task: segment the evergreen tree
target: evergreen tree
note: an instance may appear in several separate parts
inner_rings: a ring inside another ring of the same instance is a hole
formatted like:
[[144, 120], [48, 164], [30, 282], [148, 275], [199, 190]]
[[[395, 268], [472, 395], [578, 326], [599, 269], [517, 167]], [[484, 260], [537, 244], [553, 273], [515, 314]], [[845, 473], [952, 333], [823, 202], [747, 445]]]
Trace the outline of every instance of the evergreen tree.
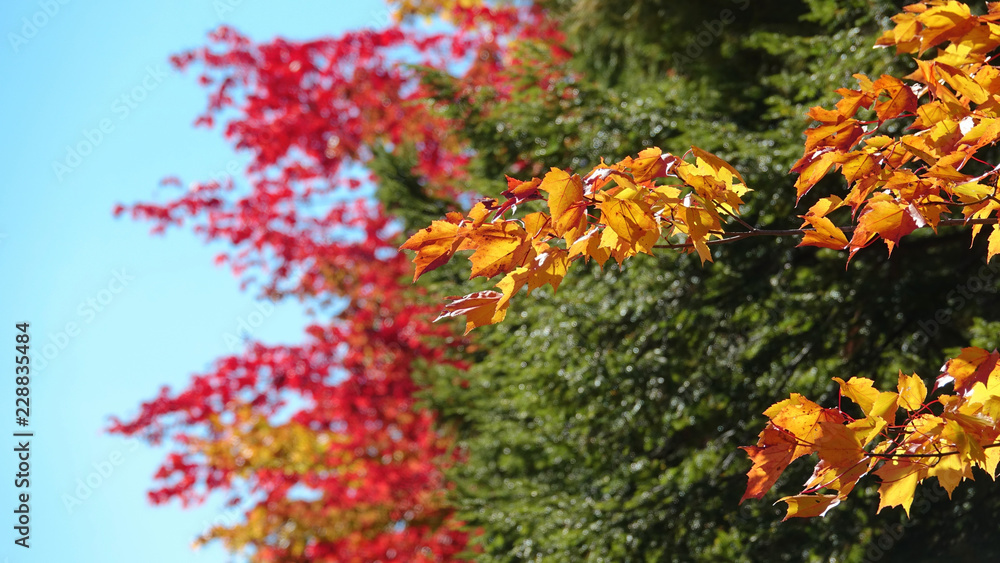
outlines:
[[[793, 240], [742, 241], [719, 248], [716, 263], [702, 266], [691, 255], [632, 258], [626, 266], [580, 272], [554, 295], [546, 289], [516, 304], [501, 325], [481, 329], [477, 361], [467, 373], [444, 367], [431, 371], [425, 398], [457, 436], [463, 462], [450, 469], [454, 500], [488, 561], [818, 561], [913, 560], [950, 553], [958, 560], [985, 560], [998, 554], [990, 517], [1000, 506], [986, 494], [992, 482], [960, 488], [953, 502], [934, 484], [919, 492], [908, 526], [899, 510], [874, 515], [878, 496], [868, 488], [821, 520], [780, 522], [783, 510], [761, 501], [738, 506], [749, 464], [738, 446], [755, 442], [763, 410], [795, 389], [827, 405], [838, 401], [833, 377], [867, 376], [887, 386], [897, 370], [933, 374], [954, 347], [970, 343], [993, 348], [1000, 328], [978, 317], [996, 305], [997, 276], [983, 274], [982, 248], [968, 249], [968, 232], [942, 230], [939, 235], [909, 240], [888, 260], [875, 249], [857, 255], [846, 270], [841, 253], [796, 248]], [[831, 104], [833, 90], [853, 84], [852, 73], [900, 73], [903, 62], [871, 45], [899, 7], [885, 2], [611, 2], [548, 2], [566, 28], [573, 56], [559, 82], [528, 90], [486, 111], [463, 113], [477, 173], [471, 184], [482, 194], [497, 196], [503, 173], [527, 179], [549, 166], [583, 168], [655, 145], [680, 153], [693, 143], [735, 163], [755, 190], [745, 217], [760, 227], [796, 228], [795, 214], [809, 208], [808, 196], [795, 208], [790, 166], [801, 154], [808, 107]], [[809, 477], [803, 466], [775, 487], [789, 494]], [[455, 279], [457, 270], [448, 270], [434, 279]], [[984, 282], [973, 292], [967, 283], [977, 278]]]

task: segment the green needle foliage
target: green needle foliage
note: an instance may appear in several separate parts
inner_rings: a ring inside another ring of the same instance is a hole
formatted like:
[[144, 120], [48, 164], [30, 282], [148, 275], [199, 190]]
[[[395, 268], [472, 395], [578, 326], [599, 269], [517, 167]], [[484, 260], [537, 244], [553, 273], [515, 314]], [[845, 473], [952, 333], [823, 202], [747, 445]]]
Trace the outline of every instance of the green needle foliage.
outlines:
[[[865, 376], [893, 388], [898, 370], [920, 373], [928, 382], [957, 345], [997, 346], [1000, 326], [979, 318], [997, 310], [1000, 273], [983, 269], [983, 248], [970, 248], [967, 229], [942, 229], [938, 235], [908, 237], [889, 260], [883, 246], [862, 250], [845, 269], [846, 253], [795, 247], [795, 239], [751, 239], [717, 247], [716, 263], [701, 266], [696, 258], [668, 252], [600, 270], [595, 266], [570, 274], [557, 293], [544, 289], [514, 305], [503, 324], [479, 329], [475, 364], [466, 372], [428, 366], [425, 399], [457, 439], [462, 461], [450, 471], [454, 501], [477, 536], [478, 558], [485, 561], [917, 561], [949, 555], [955, 561], [987, 561], [1000, 557], [997, 520], [1000, 498], [988, 479], [958, 489], [952, 502], [934, 484], [919, 492], [909, 522], [899, 509], [875, 514], [877, 494], [865, 489], [821, 519], [782, 521], [783, 507], [770, 505], [780, 494], [739, 505], [750, 463], [738, 446], [753, 444], [764, 423], [762, 411], [795, 390], [831, 407], [839, 399], [833, 377]], [[565, 22], [574, 56], [568, 81], [580, 94], [568, 102], [531, 89], [487, 112], [463, 112], [475, 156], [476, 190], [496, 197], [507, 173], [526, 179], [551, 166], [579, 169], [605, 159], [613, 162], [653, 144], [681, 155], [693, 143], [735, 163], [753, 190], [745, 217], [761, 228], [796, 228], [811, 200], [795, 206], [794, 177], [786, 172], [800, 155], [809, 106], [832, 105], [835, 88], [854, 86], [853, 74], [906, 73], [908, 62], [872, 45], [900, 5], [882, 1], [665, 1], [555, 0], [545, 3]], [[450, 265], [429, 278], [437, 295], [455, 294], [462, 267]], [[775, 490], [793, 495], [808, 478], [808, 463], [794, 464]], [[406, 205], [407, 190], [396, 187], [379, 194], [389, 204]], [[510, 164], [522, 159], [538, 164], [537, 169], [514, 175]], [[814, 190], [816, 197], [842, 188], [831, 178]], [[439, 216], [413, 217], [410, 232]]]

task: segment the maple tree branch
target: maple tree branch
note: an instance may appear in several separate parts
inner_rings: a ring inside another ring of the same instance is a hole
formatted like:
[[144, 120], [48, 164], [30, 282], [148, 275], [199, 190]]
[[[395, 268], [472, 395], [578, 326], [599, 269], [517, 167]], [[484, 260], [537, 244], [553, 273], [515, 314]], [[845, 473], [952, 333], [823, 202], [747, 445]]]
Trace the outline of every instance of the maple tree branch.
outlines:
[[[967, 207], [977, 205], [991, 200], [1000, 204], [1000, 200], [997, 199], [997, 192], [1000, 187], [1000, 183], [994, 182], [992, 194], [988, 194], [979, 200], [966, 203], [958, 202], [953, 202], [952, 205], [963, 207]], [[982, 176], [972, 180], [977, 181], [984, 177], [995, 173], [995, 170], [991, 170]]]
[[[871, 453], [867, 454], [868, 457], [872, 457], [884, 459], [911, 458], [926, 458], [943, 457], [960, 453], [958, 450], [957, 450], [947, 452], [930, 454], [890, 454], [886, 453], [880, 454]], [[983, 446], [983, 449], [987, 449], [996, 447], [1000, 447], [1000, 442]]]
[[[815, 229], [754, 229], [750, 231], [738, 232], [724, 238], [706, 241], [706, 245], [717, 245], [760, 236], [786, 236], [803, 235], [810, 232], [815, 232]], [[938, 226], [956, 226], [997, 224], [998, 218], [974, 218], [972, 219], [947, 219], [939, 221]], [[654, 245], [654, 248], [677, 249], [694, 247], [692, 243], [680, 243], [665, 245]], [[840, 228], [844, 233], [853, 232], [856, 226], [845, 226]]]
[[720, 206], [719, 209], [729, 216], [734, 219], [749, 230], [755, 230], [755, 227], [751, 225], [743, 219], [724, 206]]
[[[799, 229], [777, 230], [755, 229], [750, 231], [734, 233], [730, 236], [724, 238], [707, 241], [704, 244], [711, 245], [715, 245], [722, 244], [759, 236], [782, 236], [801, 235], [813, 229]], [[654, 245], [654, 248], [666, 248], [670, 249], [687, 248], [693, 247], [693, 243], [677, 243], [679, 244], [659, 245]], [[848, 228], [853, 230], [853, 226]]]

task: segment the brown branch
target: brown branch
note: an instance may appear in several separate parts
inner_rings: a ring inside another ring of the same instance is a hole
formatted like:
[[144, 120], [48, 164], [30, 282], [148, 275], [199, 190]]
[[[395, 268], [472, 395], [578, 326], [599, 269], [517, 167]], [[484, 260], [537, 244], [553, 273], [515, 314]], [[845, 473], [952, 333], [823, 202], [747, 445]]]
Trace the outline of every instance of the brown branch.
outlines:
[[[948, 452], [929, 454], [882, 454], [868, 453], [866, 457], [872, 457], [884, 459], [911, 458], [928, 458], [943, 457], [960, 453], [958, 450]], [[1000, 442], [983, 446], [983, 449], [987, 449], [996, 447], [1000, 447]]]
[[[756, 229], [750, 231], [738, 232], [724, 238], [706, 241], [706, 245], [717, 245], [760, 236], [788, 236], [803, 235], [810, 232], [815, 232], [815, 229], [786, 229], [782, 230]], [[938, 226], [957, 226], [997, 224], [998, 218], [983, 218], [981, 219], [947, 219], [939, 221]], [[693, 247], [693, 243], [678, 243], [680, 244], [654, 245], [654, 248], [679, 249]], [[839, 228], [844, 232], [852, 232], [856, 227], [851, 225]]]
[[719, 207], [719, 209], [732, 218], [751, 231], [755, 230], [755, 227], [751, 225], [740, 217], [728, 209], [724, 205]]

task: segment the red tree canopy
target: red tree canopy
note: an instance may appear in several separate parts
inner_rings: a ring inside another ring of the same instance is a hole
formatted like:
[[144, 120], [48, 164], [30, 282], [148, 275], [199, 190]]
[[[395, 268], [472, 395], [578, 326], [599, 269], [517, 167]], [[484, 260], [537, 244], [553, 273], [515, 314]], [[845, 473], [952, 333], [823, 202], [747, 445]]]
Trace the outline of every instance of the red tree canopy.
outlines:
[[[316, 318], [298, 347], [251, 343], [243, 353], [218, 359], [210, 372], [195, 375], [185, 390], [163, 389], [127, 420], [113, 419], [111, 432], [172, 442], [173, 449], [158, 472], [152, 502], [197, 502], [220, 490], [244, 516], [238, 524], [213, 528], [202, 540], [219, 538], [258, 561], [445, 561], [459, 558], [467, 539], [445, 498], [441, 466], [457, 461], [448, 452], [449, 438], [434, 429], [434, 415], [416, 405], [413, 372], [420, 365], [446, 362], [462, 367], [458, 348], [468, 342], [446, 325], [432, 324], [437, 307], [419, 304], [422, 291], [407, 284], [408, 261], [398, 250], [399, 222], [371, 198], [371, 186], [380, 180], [365, 168], [378, 151], [414, 153], [416, 174], [435, 196], [449, 202], [462, 192], [469, 153], [454, 131], [458, 125], [428, 99], [442, 95], [427, 77], [447, 82], [456, 101], [488, 85], [500, 101], [518, 87], [515, 69], [527, 43], [550, 50], [547, 65], [561, 57], [560, 36], [537, 9], [452, 6], [446, 31], [427, 31], [416, 21], [306, 42], [279, 40], [257, 44], [227, 26], [212, 32], [209, 45], [172, 57], [176, 68], [198, 67], [210, 101], [196, 124], [210, 128], [220, 122], [227, 140], [251, 158], [243, 176], [233, 181], [194, 182], [166, 203], [135, 203], [115, 210], [152, 223], [155, 233], [188, 221], [206, 240], [230, 243], [219, 259], [268, 299], [299, 298], [313, 307]], [[181, 186], [175, 177], [164, 183]]]

